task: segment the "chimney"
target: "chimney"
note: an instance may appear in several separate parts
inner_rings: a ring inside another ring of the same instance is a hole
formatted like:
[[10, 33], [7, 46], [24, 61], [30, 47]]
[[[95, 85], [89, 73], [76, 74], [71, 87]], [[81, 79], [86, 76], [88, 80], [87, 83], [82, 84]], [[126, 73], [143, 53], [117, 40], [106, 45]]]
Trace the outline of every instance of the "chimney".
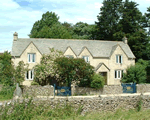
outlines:
[[128, 44], [128, 38], [127, 40], [126, 36], [121, 40], [126, 44]]
[[14, 41], [17, 41], [18, 37], [18, 33], [16, 31], [13, 35], [14, 37]]

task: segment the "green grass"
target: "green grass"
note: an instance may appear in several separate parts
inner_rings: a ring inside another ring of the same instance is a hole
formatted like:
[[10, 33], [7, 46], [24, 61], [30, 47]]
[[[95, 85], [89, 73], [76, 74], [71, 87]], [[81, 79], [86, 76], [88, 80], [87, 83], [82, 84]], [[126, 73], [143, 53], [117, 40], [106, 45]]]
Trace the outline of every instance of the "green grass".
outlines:
[[138, 109], [132, 110], [134, 109], [129, 110], [119, 109], [115, 112], [93, 112], [85, 113], [83, 117], [83, 115], [81, 115], [82, 111], [82, 106], [80, 106], [76, 111], [72, 105], [66, 104], [65, 106], [65, 104], [61, 107], [59, 107], [59, 105], [54, 108], [52, 108], [49, 106], [45, 106], [45, 103], [37, 105], [39, 106], [34, 105], [31, 101], [30, 99], [28, 103], [24, 102], [22, 104], [18, 104], [7, 106], [4, 108], [0, 108], [0, 120], [150, 120], [150, 110], [138, 111]]
[[13, 98], [13, 94], [15, 89], [15, 86], [6, 86], [2, 87], [2, 90], [0, 92], [0, 101], [9, 100]]

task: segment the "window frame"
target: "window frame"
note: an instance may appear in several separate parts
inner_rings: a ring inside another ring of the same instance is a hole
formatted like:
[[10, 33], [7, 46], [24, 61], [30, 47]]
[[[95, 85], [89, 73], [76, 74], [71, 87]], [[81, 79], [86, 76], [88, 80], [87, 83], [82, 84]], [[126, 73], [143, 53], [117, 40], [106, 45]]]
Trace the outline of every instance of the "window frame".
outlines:
[[118, 54], [116, 56], [116, 63], [118, 64], [122, 64], [123, 63], [123, 59], [122, 55]]
[[28, 63], [35, 63], [36, 61], [36, 54], [34, 53], [28, 53]]
[[121, 79], [123, 76], [122, 77], [124, 70], [115, 70], [114, 77], [116, 79]]
[[[28, 72], [27, 70], [25, 76], [26, 80], [33, 80], [34, 78], [34, 70], [29, 70]], [[28, 73], [28, 77], [27, 79], [27, 75]]]
[[[82, 56], [82, 57], [85, 61], [86, 63], [90, 63], [90, 61], [89, 56]], [[84, 59], [87, 58], [89, 59]]]

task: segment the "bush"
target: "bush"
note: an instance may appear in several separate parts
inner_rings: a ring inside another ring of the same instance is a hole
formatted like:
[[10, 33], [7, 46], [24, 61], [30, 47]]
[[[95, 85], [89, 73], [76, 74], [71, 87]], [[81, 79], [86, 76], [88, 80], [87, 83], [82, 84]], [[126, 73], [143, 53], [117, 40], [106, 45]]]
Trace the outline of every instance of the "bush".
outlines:
[[91, 83], [93, 74], [94, 74], [93, 66], [92, 66], [88, 63], [86, 63], [83, 59], [79, 58], [74, 59], [70, 58], [62, 57], [61, 58], [57, 58], [55, 61], [56, 65], [57, 65], [57, 69], [59, 77], [60, 82], [66, 83], [66, 86], [69, 86], [72, 82], [73, 81], [80, 84], [78, 85], [84, 87], [89, 87]]
[[123, 74], [123, 77], [121, 81], [124, 83], [131, 83], [131, 82], [139, 84], [140, 83], [146, 83], [146, 73], [145, 66], [144, 66], [140, 64], [136, 64], [136, 65], [133, 66], [133, 65], [127, 68], [126, 73]]
[[16, 87], [14, 86], [3, 86], [1, 91], [0, 92], [0, 100], [5, 100], [14, 98], [13, 97], [14, 91]]
[[33, 82], [32, 80], [31, 85], [38, 85], [40, 84], [34, 81]]
[[99, 89], [103, 87], [105, 82], [104, 77], [98, 74], [94, 74], [93, 78], [92, 76], [93, 81], [91, 83], [91, 87], [94, 88]]

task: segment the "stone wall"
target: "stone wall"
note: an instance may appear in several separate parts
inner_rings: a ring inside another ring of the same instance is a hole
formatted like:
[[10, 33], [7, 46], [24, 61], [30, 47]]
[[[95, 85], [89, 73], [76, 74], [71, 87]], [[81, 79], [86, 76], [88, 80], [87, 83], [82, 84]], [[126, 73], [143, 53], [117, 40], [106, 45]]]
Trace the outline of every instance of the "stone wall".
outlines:
[[122, 86], [120, 85], [115, 85], [107, 86], [109, 85], [104, 85], [104, 88], [96, 90], [97, 89], [92, 88], [82, 87], [78, 87], [76, 86], [73, 93], [75, 94], [73, 95], [93, 95], [108, 94], [119, 94], [123, 93], [122, 88]]
[[[33, 98], [32, 102], [37, 106], [38, 105], [47, 106], [53, 108], [57, 107], [61, 107], [67, 104], [71, 105], [74, 109], [79, 109], [77, 108], [82, 107], [82, 114], [85, 114], [86, 112], [103, 111], [114, 111], [120, 108], [125, 109], [132, 109], [137, 108], [138, 104], [139, 105], [141, 105], [143, 110], [146, 109], [150, 109], [150, 94], [141, 94], [138, 93], [134, 94], [124, 94], [112, 95], [88, 96], [76, 96], [64, 97], [60, 97], [56, 96], [55, 98], [53, 97], [44, 97], [39, 98], [37, 97]], [[14, 99], [13, 101], [9, 101], [8, 104], [12, 103], [10, 102], [14, 103]], [[21, 99], [19, 100], [23, 102], [23, 99]], [[3, 102], [0, 106], [2, 105], [5, 105], [5, 103], [3, 104]], [[140, 104], [140, 100], [143, 103], [141, 104]], [[24, 99], [27, 101], [28, 101], [28, 99]], [[19, 102], [18, 99], [17, 102]]]
[[24, 86], [23, 89], [23, 96], [35, 97], [38, 96], [53, 96], [54, 94], [54, 87], [50, 85], [43, 86], [33, 85], [31, 86], [27, 87], [29, 86]]
[[141, 93], [150, 92], [150, 84], [138, 84], [136, 85], [137, 89], [137, 93]]

